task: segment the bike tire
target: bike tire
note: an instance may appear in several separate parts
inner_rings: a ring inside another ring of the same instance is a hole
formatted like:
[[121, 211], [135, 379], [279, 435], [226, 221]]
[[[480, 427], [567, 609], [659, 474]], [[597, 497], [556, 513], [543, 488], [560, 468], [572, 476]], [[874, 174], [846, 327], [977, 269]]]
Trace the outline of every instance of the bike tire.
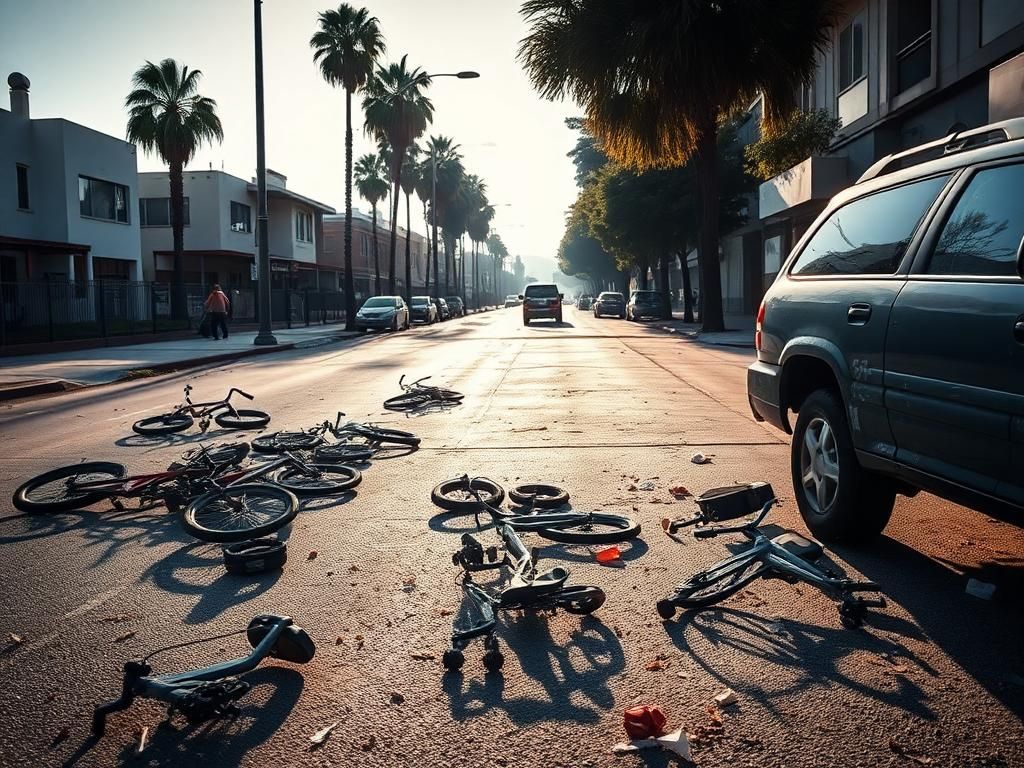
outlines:
[[236, 409], [235, 414], [223, 413], [215, 416], [215, 422], [220, 426], [227, 429], [253, 430], [265, 427], [269, 423], [271, 416], [265, 412], [251, 409]]
[[285, 451], [306, 450], [311, 449], [318, 445], [323, 440], [318, 435], [302, 432], [286, 432], [282, 431], [256, 437], [251, 442], [253, 450], [260, 453], [281, 453]]
[[335, 463], [364, 462], [372, 458], [374, 451], [369, 446], [342, 443], [342, 444], [325, 445], [317, 447], [314, 452], [314, 460], [318, 463]]
[[355, 468], [340, 464], [310, 464], [306, 465], [317, 472], [316, 476], [310, 476], [303, 467], [287, 466], [274, 473], [272, 482], [298, 496], [321, 496], [334, 494], [351, 489], [361, 482], [361, 472]]
[[400, 410], [398, 411], [411, 410], [422, 406], [431, 401], [431, 396], [420, 393], [402, 393], [402, 394], [389, 398], [383, 402], [383, 408], [390, 410]]
[[606, 544], [622, 542], [638, 536], [641, 530], [640, 523], [621, 515], [594, 512], [589, 514], [588, 523], [584, 525], [572, 524], [538, 527], [535, 531], [549, 540], [561, 543], [590, 544]]
[[12, 499], [13, 506], [20, 511], [30, 513], [67, 511], [90, 505], [104, 498], [107, 494], [100, 492], [85, 492], [71, 495], [66, 493], [55, 497], [51, 494], [44, 494], [41, 498], [39, 492], [48, 484], [85, 475], [94, 480], [105, 479], [123, 479], [127, 476], [126, 468], [121, 464], [110, 462], [85, 462], [80, 464], [53, 469], [30, 479], [17, 488]]
[[144, 436], [157, 436], [181, 432], [192, 426], [194, 419], [189, 413], [169, 413], [145, 418], [135, 422], [132, 426], [133, 431]]
[[672, 604], [685, 608], [697, 608], [711, 606], [728, 598], [759, 577], [767, 567], [762, 561], [754, 560], [743, 570], [725, 574], [721, 577], [712, 581], [701, 581], [706, 572], [697, 573], [689, 580], [677, 586], [670, 600]]
[[[182, 525], [189, 534], [201, 540], [218, 543], [226, 543], [263, 537], [278, 530], [293, 520], [298, 511], [298, 501], [294, 494], [283, 488], [266, 484], [243, 484], [209, 492], [191, 501], [182, 516]], [[260, 500], [263, 510], [250, 506], [250, 502]], [[231, 509], [239, 503], [246, 507], [240, 515], [237, 509]], [[257, 514], [265, 518], [265, 522], [254, 522]]]
[[357, 431], [362, 435], [371, 441], [382, 444], [395, 444], [415, 447], [420, 444], [421, 439], [413, 434], [405, 431], [388, 428], [372, 426], [363, 426]]
[[[465, 482], [460, 478], [440, 482], [431, 492], [431, 499], [434, 504], [448, 511], [461, 512], [471, 512], [480, 510], [484, 507], [471, 493], [465, 490]], [[471, 479], [471, 487], [478, 492], [484, 502], [489, 506], [496, 507], [502, 503], [505, 497], [505, 491], [501, 486], [487, 478], [479, 477]]]
[[[206, 449], [207, 458], [216, 466], [239, 464], [250, 454], [250, 444], [245, 442], [227, 443], [215, 445]], [[182, 468], [197, 457], [201, 452], [202, 448], [194, 448], [182, 454], [181, 459], [170, 464], [169, 469], [173, 470]]]
[[508, 494], [510, 500], [517, 505], [543, 509], [561, 507], [569, 502], [569, 493], [563, 489], [553, 485], [536, 483], [538, 484], [522, 484], [511, 489]]
[[601, 607], [606, 600], [606, 594], [601, 588], [594, 586], [565, 587], [554, 596], [558, 606], [567, 612], [578, 615], [587, 615]]

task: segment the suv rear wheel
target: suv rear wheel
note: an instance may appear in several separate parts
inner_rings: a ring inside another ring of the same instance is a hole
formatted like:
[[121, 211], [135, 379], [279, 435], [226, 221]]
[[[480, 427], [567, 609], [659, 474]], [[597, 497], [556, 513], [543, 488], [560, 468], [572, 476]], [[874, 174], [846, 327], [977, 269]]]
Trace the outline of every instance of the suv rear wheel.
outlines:
[[812, 533], [825, 540], [840, 542], [864, 541], [876, 536], [884, 529], [891, 515], [895, 499], [895, 491], [890, 481], [861, 468], [856, 457], [843, 405], [834, 390], [820, 389], [809, 395], [800, 408], [791, 446], [791, 470], [794, 490], [802, 517]]

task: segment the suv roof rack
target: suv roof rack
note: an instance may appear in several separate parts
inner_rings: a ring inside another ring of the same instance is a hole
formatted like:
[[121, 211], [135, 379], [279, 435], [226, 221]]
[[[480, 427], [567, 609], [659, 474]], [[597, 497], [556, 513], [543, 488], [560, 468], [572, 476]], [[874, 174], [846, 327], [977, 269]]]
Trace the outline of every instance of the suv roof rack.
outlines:
[[943, 138], [926, 143], [901, 152], [885, 156], [870, 167], [856, 182], [859, 183], [873, 179], [888, 172], [889, 167], [907, 158], [941, 148], [943, 156], [957, 153], [987, 145], [1020, 139], [1024, 139], [1024, 118], [1014, 118], [1005, 121], [994, 123], [970, 130], [951, 133]]

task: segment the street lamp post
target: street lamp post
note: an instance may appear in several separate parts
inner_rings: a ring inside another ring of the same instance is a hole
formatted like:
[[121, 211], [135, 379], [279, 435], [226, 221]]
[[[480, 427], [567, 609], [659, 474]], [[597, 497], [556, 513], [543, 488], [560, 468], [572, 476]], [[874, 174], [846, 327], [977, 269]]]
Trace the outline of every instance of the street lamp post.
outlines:
[[255, 56], [256, 147], [257, 153], [257, 230], [258, 252], [257, 272], [258, 288], [259, 330], [254, 340], [254, 345], [277, 345], [277, 340], [272, 332], [271, 321], [271, 298], [266, 177], [263, 79], [261, 0], [254, 0]]

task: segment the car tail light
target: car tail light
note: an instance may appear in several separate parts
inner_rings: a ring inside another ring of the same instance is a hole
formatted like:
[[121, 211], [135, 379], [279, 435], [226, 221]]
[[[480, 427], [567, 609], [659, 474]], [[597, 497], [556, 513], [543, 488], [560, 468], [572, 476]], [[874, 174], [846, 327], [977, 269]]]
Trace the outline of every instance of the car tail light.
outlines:
[[755, 336], [755, 350], [760, 351], [762, 347], [762, 330], [766, 312], [766, 304], [764, 300], [762, 300], [756, 317]]

